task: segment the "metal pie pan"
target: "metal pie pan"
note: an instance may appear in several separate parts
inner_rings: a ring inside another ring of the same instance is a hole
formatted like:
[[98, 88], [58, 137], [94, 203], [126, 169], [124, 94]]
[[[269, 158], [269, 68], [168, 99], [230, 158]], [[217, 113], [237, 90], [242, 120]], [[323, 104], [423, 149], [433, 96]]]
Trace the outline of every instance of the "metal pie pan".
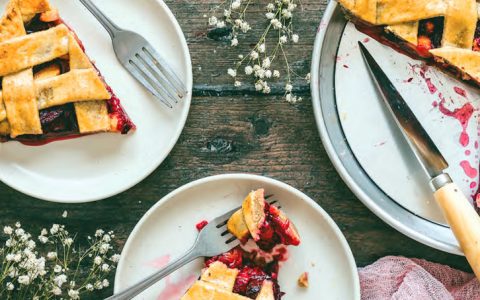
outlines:
[[336, 1], [330, 1], [319, 27], [312, 56], [311, 77], [311, 86], [313, 107], [317, 124], [323, 144], [332, 162], [342, 178], [355, 195], [375, 214], [385, 222], [403, 234], [421, 243], [442, 251], [459, 255], [463, 255], [454, 236], [448, 227], [427, 220], [407, 210], [381, 190], [362, 168], [349, 145], [342, 128], [336, 106], [335, 85], [335, 59], [345, 26], [347, 22], [342, 11]]

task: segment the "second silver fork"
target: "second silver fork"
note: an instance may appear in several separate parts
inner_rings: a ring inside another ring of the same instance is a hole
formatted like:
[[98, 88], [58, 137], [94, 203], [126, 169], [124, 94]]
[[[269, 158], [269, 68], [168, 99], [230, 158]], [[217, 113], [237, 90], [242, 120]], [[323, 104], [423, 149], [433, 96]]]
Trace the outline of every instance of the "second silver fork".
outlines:
[[106, 300], [124, 300], [131, 299], [146, 289], [174, 271], [194, 260], [201, 257], [212, 257], [229, 251], [241, 243], [227, 231], [226, 226], [227, 222], [231, 215], [239, 209], [239, 207], [216, 218], [208, 223], [200, 232], [192, 248], [183, 256], [168, 265], [158, 272], [120, 293], [107, 298]]
[[105, 28], [111, 36], [114, 50], [119, 61], [131, 74], [157, 98], [165, 105], [170, 108], [184, 98], [187, 92], [185, 85], [179, 77], [173, 70], [166, 61], [152, 46], [144, 37], [134, 32], [124, 30], [119, 27], [99, 10], [90, 0], [79, 0], [98, 20]]

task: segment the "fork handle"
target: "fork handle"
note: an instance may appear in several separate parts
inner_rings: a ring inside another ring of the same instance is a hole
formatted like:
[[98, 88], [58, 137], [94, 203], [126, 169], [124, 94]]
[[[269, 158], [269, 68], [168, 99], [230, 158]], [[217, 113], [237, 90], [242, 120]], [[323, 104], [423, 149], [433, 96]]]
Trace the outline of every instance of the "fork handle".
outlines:
[[120, 31], [121, 31], [121, 28], [119, 27], [104, 14], [103, 14], [97, 6], [90, 0], [80, 0], [81, 3], [92, 13], [105, 28], [108, 32], [112, 38]]
[[131, 299], [139, 294], [157, 282], [173, 272], [178, 269], [190, 262], [202, 256], [194, 247], [183, 256], [172, 262], [156, 273], [136, 284], [121, 292], [110, 297], [104, 300], [127, 300]]

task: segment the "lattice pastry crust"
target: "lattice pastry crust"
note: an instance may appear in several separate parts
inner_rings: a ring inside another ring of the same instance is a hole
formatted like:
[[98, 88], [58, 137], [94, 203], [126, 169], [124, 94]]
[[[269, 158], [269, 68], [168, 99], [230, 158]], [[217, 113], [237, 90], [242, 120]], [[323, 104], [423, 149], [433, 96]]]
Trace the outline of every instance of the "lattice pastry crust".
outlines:
[[[101, 76], [86, 55], [74, 33], [62, 22], [48, 29], [27, 34], [26, 26], [36, 17], [42, 19], [57, 15], [56, 9], [51, 6], [48, 0], [10, 0], [5, 13], [0, 22], [0, 75], [2, 79], [2, 89], [0, 93], [0, 135], [8, 136], [12, 139], [26, 135], [42, 135], [43, 132], [39, 114], [40, 110], [73, 103], [78, 129], [80, 135], [108, 131], [114, 132], [118, 130], [119, 115], [108, 111], [107, 102], [112, 96]], [[47, 63], [60, 59], [68, 63], [68, 72], [62, 73]]]
[[357, 18], [372, 25], [382, 25], [388, 31], [393, 33], [414, 46], [418, 46], [418, 39], [419, 21], [439, 17], [444, 17], [443, 33], [441, 47], [429, 50], [436, 60], [440, 62], [445, 62], [461, 71], [465, 79], [472, 79], [478, 83], [480, 79], [480, 52], [472, 51], [478, 21], [480, 17], [479, 4], [474, 0], [337, 0], [346, 10]]

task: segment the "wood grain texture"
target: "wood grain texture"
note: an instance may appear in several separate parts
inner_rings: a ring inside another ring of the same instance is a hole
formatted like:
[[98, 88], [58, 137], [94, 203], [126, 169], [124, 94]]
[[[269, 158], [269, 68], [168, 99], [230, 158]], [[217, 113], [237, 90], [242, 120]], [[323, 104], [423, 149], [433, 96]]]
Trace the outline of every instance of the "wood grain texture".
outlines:
[[[301, 80], [295, 81], [296, 91], [305, 99], [302, 103], [292, 106], [282, 100], [283, 91], [280, 84], [276, 85], [269, 96], [255, 94], [253, 86], [247, 85], [238, 90], [233, 87], [225, 70], [233, 64], [238, 53], [228, 50], [228, 43], [209, 33], [204, 15], [209, 13], [214, 1], [168, 0], [167, 3], [178, 19], [188, 41], [193, 63], [194, 87], [191, 111], [185, 128], [177, 144], [170, 155], [156, 171], [141, 183], [122, 194], [102, 201], [88, 204], [70, 205], [55, 204], [33, 199], [0, 184], [0, 225], [21, 221], [27, 229], [37, 232], [55, 222], [65, 223], [70, 231], [85, 236], [100, 228], [116, 231], [118, 247], [122, 247], [132, 229], [144, 213], [163, 196], [186, 183], [210, 175], [234, 172], [243, 172], [264, 175], [283, 181], [301, 190], [318, 202], [335, 220], [345, 235], [352, 249], [358, 266], [365, 266], [386, 255], [400, 255], [423, 258], [465, 270], [470, 270], [464, 258], [440, 252], [409, 239], [391, 228], [374, 215], [350, 192], [333, 167], [321, 143], [315, 123], [308, 84]], [[296, 26], [300, 35], [299, 45], [289, 53], [290, 63], [300, 75], [308, 73], [315, 34], [326, 4], [325, 0], [302, 0], [303, 11], [297, 15]], [[61, 215], [64, 210], [68, 210], [68, 219], [62, 219]], [[252, 16], [252, 22], [265, 22]], [[112, 293], [111, 287], [101, 295]]]

